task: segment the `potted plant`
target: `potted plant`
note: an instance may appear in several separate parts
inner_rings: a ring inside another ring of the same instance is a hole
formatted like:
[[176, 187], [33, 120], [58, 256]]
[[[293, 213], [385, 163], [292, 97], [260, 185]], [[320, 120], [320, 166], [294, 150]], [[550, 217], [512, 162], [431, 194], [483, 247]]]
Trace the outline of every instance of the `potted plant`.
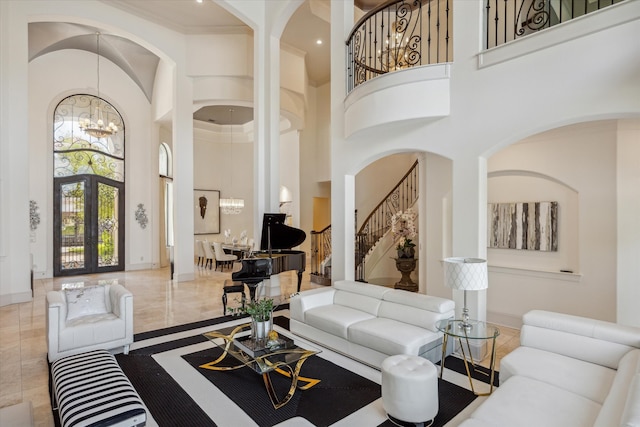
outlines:
[[252, 320], [252, 325], [253, 335], [257, 340], [266, 338], [272, 327], [272, 315], [274, 308], [274, 300], [270, 298], [257, 298], [244, 306], [229, 310], [234, 314], [248, 314]]

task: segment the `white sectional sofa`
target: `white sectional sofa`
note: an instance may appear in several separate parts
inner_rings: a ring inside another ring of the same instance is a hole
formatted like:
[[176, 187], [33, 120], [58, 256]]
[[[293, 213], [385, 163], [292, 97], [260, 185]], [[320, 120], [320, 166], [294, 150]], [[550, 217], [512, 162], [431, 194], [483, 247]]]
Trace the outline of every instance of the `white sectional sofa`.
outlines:
[[640, 426], [640, 329], [622, 326], [612, 323], [557, 313], [535, 310], [524, 315], [521, 336], [521, 346], [503, 358], [500, 364], [500, 387], [485, 401], [459, 426], [464, 427], [532, 426], [557, 427], [623, 427]]
[[390, 355], [405, 354], [422, 356], [434, 362], [440, 361], [442, 350], [442, 334], [435, 327], [436, 321], [453, 317], [455, 304], [452, 300], [408, 292], [365, 283], [350, 281], [336, 281], [333, 286], [305, 291], [291, 298], [290, 303], [290, 329], [292, 333], [310, 340], [349, 356], [379, 369], [384, 359]]

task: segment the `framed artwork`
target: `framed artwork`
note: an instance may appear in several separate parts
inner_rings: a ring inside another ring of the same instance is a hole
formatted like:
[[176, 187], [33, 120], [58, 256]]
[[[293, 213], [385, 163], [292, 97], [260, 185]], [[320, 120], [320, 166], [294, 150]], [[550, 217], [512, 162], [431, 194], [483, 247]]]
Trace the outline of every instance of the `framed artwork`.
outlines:
[[523, 203], [489, 203], [487, 216], [488, 222], [488, 248], [517, 249], [554, 252], [558, 250], [558, 233], [557, 229], [558, 219], [558, 202], [527, 202]]
[[220, 234], [220, 190], [210, 190], [194, 189], [194, 234]]

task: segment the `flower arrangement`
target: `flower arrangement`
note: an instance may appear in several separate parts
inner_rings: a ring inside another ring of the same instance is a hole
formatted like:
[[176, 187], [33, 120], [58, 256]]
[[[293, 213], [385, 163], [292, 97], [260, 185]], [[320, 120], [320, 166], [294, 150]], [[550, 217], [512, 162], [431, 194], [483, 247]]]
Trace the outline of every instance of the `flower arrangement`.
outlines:
[[398, 212], [391, 217], [391, 229], [394, 239], [398, 241], [396, 248], [399, 251], [403, 251], [406, 249], [415, 247], [415, 245], [411, 239], [416, 237], [417, 233], [415, 222], [417, 214], [410, 208], [406, 210]]

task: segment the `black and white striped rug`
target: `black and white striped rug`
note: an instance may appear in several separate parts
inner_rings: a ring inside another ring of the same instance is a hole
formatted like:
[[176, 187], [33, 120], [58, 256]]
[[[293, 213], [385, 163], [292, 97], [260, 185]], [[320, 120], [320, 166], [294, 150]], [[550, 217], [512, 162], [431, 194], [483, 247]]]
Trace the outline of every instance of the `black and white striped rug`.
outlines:
[[[220, 351], [201, 334], [205, 332], [246, 323], [247, 319], [226, 316], [219, 318], [136, 335], [129, 355], [117, 355], [118, 362], [147, 407], [147, 426], [208, 426], [231, 427], [254, 426], [300, 426], [305, 425], [345, 427], [354, 426], [390, 427], [394, 425], [386, 417], [380, 396], [380, 372], [327, 349], [305, 361], [300, 375], [321, 379], [320, 383], [307, 390], [297, 390], [290, 402], [279, 410], [274, 409], [268, 396], [261, 376], [246, 368], [225, 372], [214, 371], [198, 368], [202, 364], [216, 359]], [[457, 420], [476, 407], [483, 398], [478, 398], [470, 391], [467, 375], [447, 359], [444, 380], [439, 380], [439, 395], [440, 409], [433, 426], [457, 426]], [[275, 329], [282, 334], [288, 334], [288, 310], [284, 309], [276, 313]], [[482, 378], [475, 387], [482, 388]], [[318, 348], [317, 344], [308, 344], [313, 348]]]

